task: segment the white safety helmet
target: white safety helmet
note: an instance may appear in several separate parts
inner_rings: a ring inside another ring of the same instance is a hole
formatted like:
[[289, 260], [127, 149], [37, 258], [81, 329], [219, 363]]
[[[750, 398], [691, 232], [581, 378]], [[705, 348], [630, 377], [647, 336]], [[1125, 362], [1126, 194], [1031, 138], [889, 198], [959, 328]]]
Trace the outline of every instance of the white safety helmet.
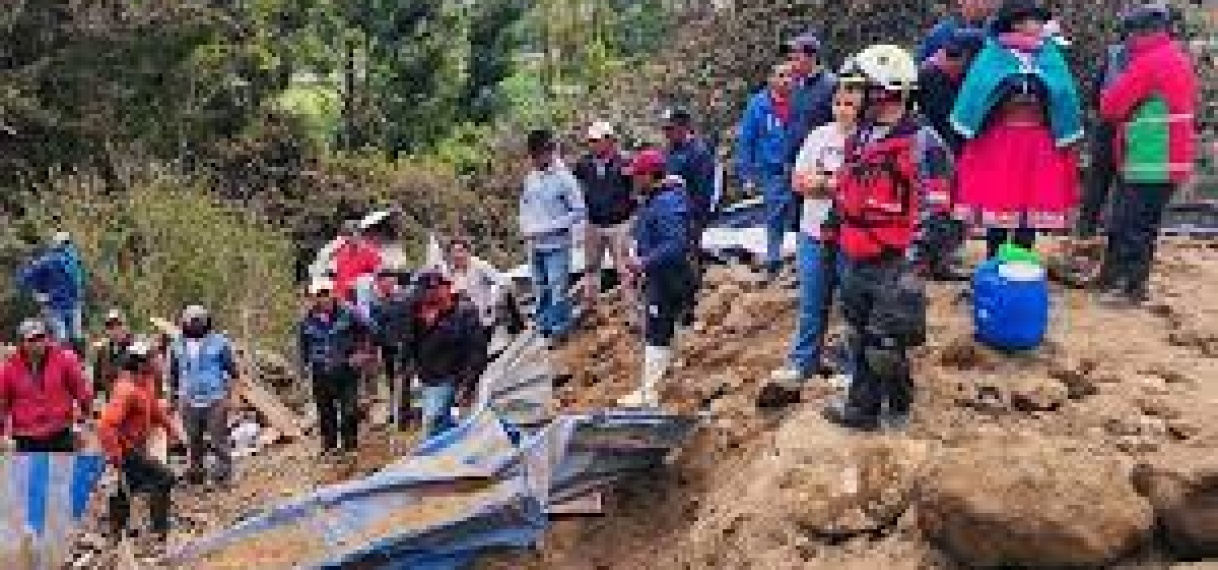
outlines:
[[843, 81], [848, 83], [862, 81], [889, 91], [911, 92], [917, 87], [918, 70], [916, 63], [908, 51], [898, 46], [889, 44], [877, 44], [869, 47], [849, 58], [842, 67], [841, 74]]

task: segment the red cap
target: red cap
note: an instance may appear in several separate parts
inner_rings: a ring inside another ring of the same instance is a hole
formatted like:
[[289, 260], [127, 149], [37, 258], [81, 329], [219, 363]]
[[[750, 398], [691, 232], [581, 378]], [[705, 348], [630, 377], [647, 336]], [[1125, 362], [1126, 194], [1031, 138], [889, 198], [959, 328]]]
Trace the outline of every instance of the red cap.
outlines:
[[635, 175], [655, 175], [662, 174], [665, 170], [665, 164], [666, 160], [664, 155], [661, 151], [653, 149], [647, 149], [639, 152], [635, 154], [628, 168], [630, 174]]

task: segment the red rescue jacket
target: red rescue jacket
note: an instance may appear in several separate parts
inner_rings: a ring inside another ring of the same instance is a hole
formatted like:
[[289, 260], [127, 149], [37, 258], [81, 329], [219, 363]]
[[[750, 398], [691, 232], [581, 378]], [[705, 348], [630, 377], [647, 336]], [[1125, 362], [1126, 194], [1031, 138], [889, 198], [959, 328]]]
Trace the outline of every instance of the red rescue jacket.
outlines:
[[851, 259], [860, 260], [874, 259], [886, 255], [904, 255], [915, 239], [919, 217], [918, 164], [914, 154], [916, 128], [907, 134], [906, 124], [895, 128], [892, 136], [871, 144], [860, 144], [857, 135], [847, 142], [847, 164], [839, 171], [837, 207], [841, 222], [838, 239], [841, 250]]

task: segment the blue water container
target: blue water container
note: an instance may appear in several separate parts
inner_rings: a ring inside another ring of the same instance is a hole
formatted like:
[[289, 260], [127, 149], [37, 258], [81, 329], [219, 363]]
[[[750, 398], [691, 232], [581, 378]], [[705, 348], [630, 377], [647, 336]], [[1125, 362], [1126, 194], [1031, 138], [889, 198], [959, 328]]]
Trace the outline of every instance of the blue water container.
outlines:
[[976, 271], [973, 278], [973, 310], [975, 334], [979, 342], [1000, 350], [1028, 350], [1038, 347], [1043, 341], [1047, 332], [1049, 316], [1049, 294], [1046, 273], [1042, 266], [1030, 263], [990, 260], [981, 265]]

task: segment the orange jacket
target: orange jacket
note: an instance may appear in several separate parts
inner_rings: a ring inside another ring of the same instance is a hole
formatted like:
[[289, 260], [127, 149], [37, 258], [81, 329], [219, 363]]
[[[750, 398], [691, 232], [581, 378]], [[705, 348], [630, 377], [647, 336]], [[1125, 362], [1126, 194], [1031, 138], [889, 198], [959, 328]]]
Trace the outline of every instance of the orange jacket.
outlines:
[[144, 449], [153, 427], [163, 427], [173, 440], [180, 440], [179, 434], [174, 430], [167, 403], [156, 397], [154, 380], [150, 378], [137, 378], [132, 373], [124, 371], [118, 378], [113, 386], [111, 398], [102, 412], [98, 428], [98, 436], [107, 457], [113, 464], [119, 464], [128, 453]]

